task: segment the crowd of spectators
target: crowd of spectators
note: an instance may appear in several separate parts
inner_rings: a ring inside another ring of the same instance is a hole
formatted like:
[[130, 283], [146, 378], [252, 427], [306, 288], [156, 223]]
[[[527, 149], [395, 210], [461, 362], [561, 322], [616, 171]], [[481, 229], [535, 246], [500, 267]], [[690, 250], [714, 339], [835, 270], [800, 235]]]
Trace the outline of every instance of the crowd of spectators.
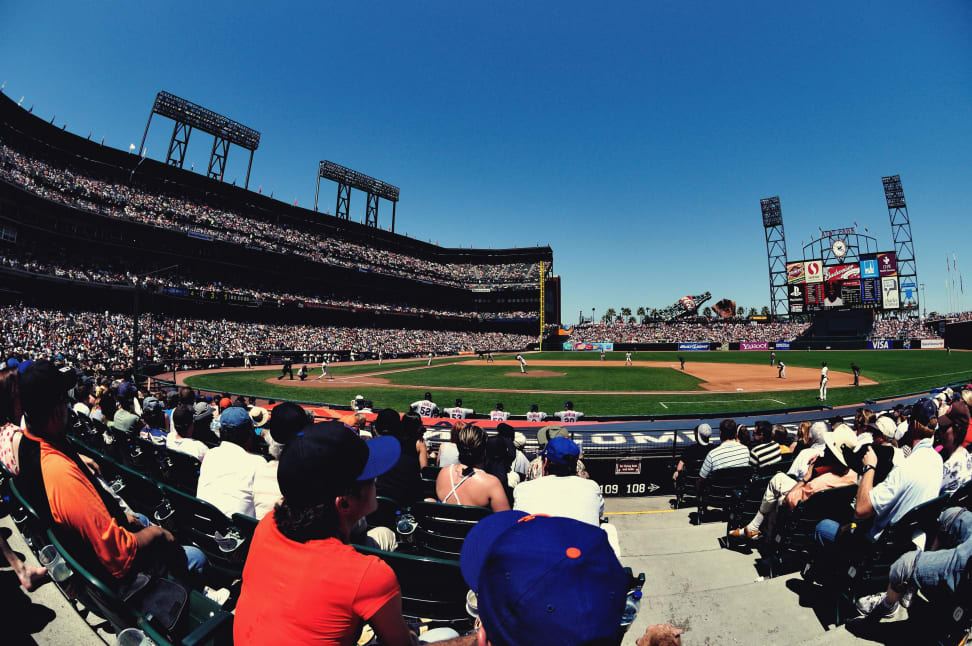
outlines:
[[214, 296], [260, 303], [296, 304], [309, 307], [324, 306], [341, 309], [416, 314], [475, 320], [533, 320], [538, 318], [538, 312], [515, 311], [497, 312], [466, 312], [419, 306], [404, 303], [370, 302], [366, 300], [281, 291], [270, 286], [246, 286], [220, 281], [201, 281], [184, 274], [170, 273], [138, 277], [139, 270], [117, 259], [72, 258], [66, 250], [63, 254], [40, 254], [8, 248], [0, 250], [0, 264], [12, 269], [72, 280], [113, 285], [132, 285], [137, 278], [142, 288], [151, 291], [208, 298]]
[[810, 323], [786, 322], [760, 323], [752, 322], [701, 321], [689, 321], [638, 323], [589, 323], [574, 327], [570, 338], [571, 342], [655, 343], [678, 342], [769, 342], [794, 340], [809, 327]]
[[[413, 353], [453, 354], [481, 350], [520, 349], [536, 339], [532, 336], [505, 333], [434, 330], [362, 328], [306, 325], [268, 324], [237, 321], [145, 316], [139, 317], [141, 330], [139, 352], [141, 362], [161, 361], [173, 358], [239, 358], [247, 354], [288, 350], [308, 350], [330, 352], [382, 353], [386, 356]], [[116, 371], [130, 365], [132, 354], [132, 316], [109, 312], [65, 311], [19, 306], [5, 308], [0, 321], [0, 341], [9, 352], [23, 358], [56, 357], [60, 354], [75, 366], [98, 372]]]
[[872, 325], [871, 339], [935, 339], [940, 337], [935, 331], [928, 327], [917, 317], [901, 318], [894, 317], [892, 318], [876, 319]]
[[17, 150], [5, 144], [0, 144], [0, 178], [47, 199], [102, 215], [135, 221], [145, 224], [275, 252], [298, 254], [324, 264], [460, 287], [536, 285], [539, 280], [539, 263], [478, 264], [474, 263], [441, 263], [397, 252], [380, 249], [336, 237], [328, 237], [310, 227], [290, 227], [176, 195], [162, 194], [141, 188], [138, 184], [122, 184], [92, 177], [72, 168], [64, 168]]

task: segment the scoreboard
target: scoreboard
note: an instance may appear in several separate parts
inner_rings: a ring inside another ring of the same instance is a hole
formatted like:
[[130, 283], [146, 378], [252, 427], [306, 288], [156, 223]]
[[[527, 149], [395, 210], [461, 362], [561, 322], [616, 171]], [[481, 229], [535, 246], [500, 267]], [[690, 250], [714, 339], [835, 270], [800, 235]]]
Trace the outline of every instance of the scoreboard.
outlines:
[[817, 311], [848, 309], [867, 309], [896, 310], [908, 307], [915, 286], [899, 284], [895, 252], [861, 254], [859, 262], [825, 265], [823, 259], [814, 259], [787, 263], [787, 286], [789, 313], [794, 314]]

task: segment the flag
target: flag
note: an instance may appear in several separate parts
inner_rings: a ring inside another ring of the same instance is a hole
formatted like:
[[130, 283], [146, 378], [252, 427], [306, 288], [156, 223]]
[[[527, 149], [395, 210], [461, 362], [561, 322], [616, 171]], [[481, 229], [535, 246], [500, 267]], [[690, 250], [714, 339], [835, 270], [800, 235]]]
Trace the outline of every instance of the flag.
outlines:
[[262, 194], [262, 185], [260, 185], [258, 190], [258, 194]]
[[56, 115], [57, 114], [53, 115], [51, 120], [50, 123], [51, 124], [53, 124], [56, 116]]
[[89, 130], [89, 135], [88, 133], [87, 139], [90, 141], [92, 135], [92, 131]]
[[101, 140], [101, 144], [103, 147], [104, 143], [105, 137], [103, 136]]
[[963, 280], [961, 274], [959, 276], [960, 291], [964, 296], [964, 285]]
[[953, 251], [953, 257], [952, 266], [954, 271], [957, 271], [957, 262], [956, 255]]
[[295, 197], [293, 204], [295, 206], [297, 206], [297, 198]]

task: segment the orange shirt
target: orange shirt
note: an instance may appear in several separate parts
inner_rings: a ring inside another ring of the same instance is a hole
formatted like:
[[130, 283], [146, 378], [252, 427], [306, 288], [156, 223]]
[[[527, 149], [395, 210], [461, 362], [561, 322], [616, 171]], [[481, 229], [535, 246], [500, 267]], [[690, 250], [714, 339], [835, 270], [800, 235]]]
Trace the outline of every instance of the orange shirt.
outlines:
[[91, 547], [105, 568], [116, 578], [122, 578], [135, 559], [137, 548], [135, 535], [117, 524], [93, 485], [73, 460], [47, 442], [28, 433], [28, 437], [40, 441], [40, 463], [48, 501], [54, 521], [59, 524], [68, 526], [80, 534]]
[[241, 595], [237, 604], [234, 625], [234, 643], [238, 646], [272, 644], [324, 644], [338, 646], [350, 646], [356, 643], [362, 624], [401, 591], [392, 569], [379, 558], [358, 553], [353, 547], [333, 538], [298, 543], [279, 533], [274, 520], [274, 512], [269, 512], [257, 525], [244, 569]]

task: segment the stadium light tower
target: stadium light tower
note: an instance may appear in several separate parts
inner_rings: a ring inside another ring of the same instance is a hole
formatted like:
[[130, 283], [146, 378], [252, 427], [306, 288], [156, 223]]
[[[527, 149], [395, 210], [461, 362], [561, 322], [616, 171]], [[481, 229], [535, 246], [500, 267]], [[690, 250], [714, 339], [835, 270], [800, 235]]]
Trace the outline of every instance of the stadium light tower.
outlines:
[[255, 130], [187, 100], [161, 90], [155, 100], [143, 136], [139, 151], [140, 155], [144, 149], [146, 138], [154, 113], [172, 119], [175, 123], [169, 146], [166, 163], [183, 168], [185, 155], [192, 129], [196, 128], [214, 136], [208, 171], [208, 177], [222, 181], [230, 145], [235, 144], [250, 151], [245, 187], [247, 189], [254, 153], [260, 142], [260, 132]]
[[378, 227], [378, 211], [379, 199], [383, 198], [392, 202], [393, 206], [391, 232], [395, 231], [395, 211], [400, 192], [398, 187], [389, 184], [330, 161], [324, 160], [319, 163], [314, 208], [317, 212], [319, 198], [320, 182], [322, 178], [335, 181], [338, 187], [335, 216], [346, 220], [350, 220], [350, 194], [352, 188], [367, 192], [367, 200], [365, 224], [374, 227]]
[[770, 290], [770, 312], [772, 317], [788, 314], [788, 308], [786, 258], [786, 248], [780, 201], [778, 196], [760, 200], [767, 250]]
[[917, 313], [919, 310], [917, 274], [916, 263], [909, 216], [899, 175], [881, 177], [886, 199], [892, 231], [892, 237], [895, 249], [900, 295], [900, 300], [902, 307], [914, 308]]

